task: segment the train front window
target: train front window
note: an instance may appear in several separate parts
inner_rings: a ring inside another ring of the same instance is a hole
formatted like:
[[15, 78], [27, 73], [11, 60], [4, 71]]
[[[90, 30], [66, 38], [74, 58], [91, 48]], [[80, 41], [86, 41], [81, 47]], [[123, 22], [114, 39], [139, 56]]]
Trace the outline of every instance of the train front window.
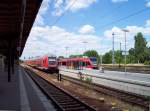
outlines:
[[49, 60], [56, 60], [56, 57], [48, 57]]
[[56, 63], [56, 61], [49, 61], [49, 65], [55, 65]]
[[95, 57], [91, 57], [90, 59], [91, 61], [94, 65], [97, 64], [97, 59]]
[[50, 65], [55, 65], [56, 63], [56, 57], [50, 57], [48, 58], [49, 64]]

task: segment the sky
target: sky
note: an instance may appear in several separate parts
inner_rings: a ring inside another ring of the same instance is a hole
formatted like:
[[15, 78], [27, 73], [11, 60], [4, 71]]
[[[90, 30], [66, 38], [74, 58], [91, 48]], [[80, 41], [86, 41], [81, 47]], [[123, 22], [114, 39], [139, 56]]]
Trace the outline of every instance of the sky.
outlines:
[[134, 47], [134, 37], [138, 32], [142, 32], [144, 36], [147, 41], [147, 45], [150, 46], [150, 0], [43, 0], [35, 21], [25, 46], [23, 53], [21, 57], [23, 59], [27, 59], [30, 57], [42, 56], [49, 53], [59, 56], [64, 56], [66, 57], [72, 54], [81, 54], [87, 50], [92, 50], [92, 49], [96, 50], [100, 54], [104, 54], [110, 50], [112, 50], [112, 33], [114, 33], [114, 46], [115, 50], [119, 50], [121, 42], [121, 48], [124, 52], [125, 48], [125, 33], [121, 30], [126, 28], [129, 32], [126, 33], [127, 45], [127, 50]]

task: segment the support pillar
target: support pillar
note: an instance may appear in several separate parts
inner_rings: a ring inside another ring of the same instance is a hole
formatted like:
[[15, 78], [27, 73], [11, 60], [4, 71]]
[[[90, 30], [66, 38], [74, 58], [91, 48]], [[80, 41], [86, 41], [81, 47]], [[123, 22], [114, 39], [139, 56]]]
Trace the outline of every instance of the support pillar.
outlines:
[[57, 75], [57, 80], [60, 81], [61, 81], [62, 77], [62, 76], [59, 72]]
[[11, 71], [13, 75], [14, 73], [14, 52], [12, 52], [11, 57]]
[[12, 44], [11, 46], [11, 41], [9, 41], [9, 43], [8, 47], [9, 45], [8, 50], [8, 58], [7, 56], [8, 62], [8, 82], [11, 82], [11, 50], [12, 46], [11, 48]]

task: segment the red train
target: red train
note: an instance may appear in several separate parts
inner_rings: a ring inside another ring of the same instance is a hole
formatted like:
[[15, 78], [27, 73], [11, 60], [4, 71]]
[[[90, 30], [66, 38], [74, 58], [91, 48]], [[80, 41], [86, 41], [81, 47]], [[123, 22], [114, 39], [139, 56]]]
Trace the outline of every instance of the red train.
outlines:
[[79, 57], [81, 58], [74, 58], [60, 59], [58, 62], [59, 66], [64, 66], [68, 68], [75, 69], [80, 69], [87, 68], [94, 69], [98, 69], [97, 63], [96, 62], [96, 58], [83, 58]]
[[26, 63], [27, 64], [31, 66], [33, 66], [42, 70], [48, 71], [52, 73], [59, 73], [58, 64], [57, 57], [55, 56], [50, 55], [46, 55], [43, 57], [38, 57], [34, 59], [25, 61]]

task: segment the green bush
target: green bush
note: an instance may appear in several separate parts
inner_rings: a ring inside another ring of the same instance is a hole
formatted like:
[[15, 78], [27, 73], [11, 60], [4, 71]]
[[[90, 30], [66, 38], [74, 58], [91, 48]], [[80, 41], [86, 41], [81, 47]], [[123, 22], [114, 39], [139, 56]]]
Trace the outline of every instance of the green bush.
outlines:
[[144, 64], [145, 65], [150, 65], [150, 59], [149, 61], [145, 61]]
[[85, 81], [88, 83], [92, 83], [92, 77], [88, 76], [86, 76]]

